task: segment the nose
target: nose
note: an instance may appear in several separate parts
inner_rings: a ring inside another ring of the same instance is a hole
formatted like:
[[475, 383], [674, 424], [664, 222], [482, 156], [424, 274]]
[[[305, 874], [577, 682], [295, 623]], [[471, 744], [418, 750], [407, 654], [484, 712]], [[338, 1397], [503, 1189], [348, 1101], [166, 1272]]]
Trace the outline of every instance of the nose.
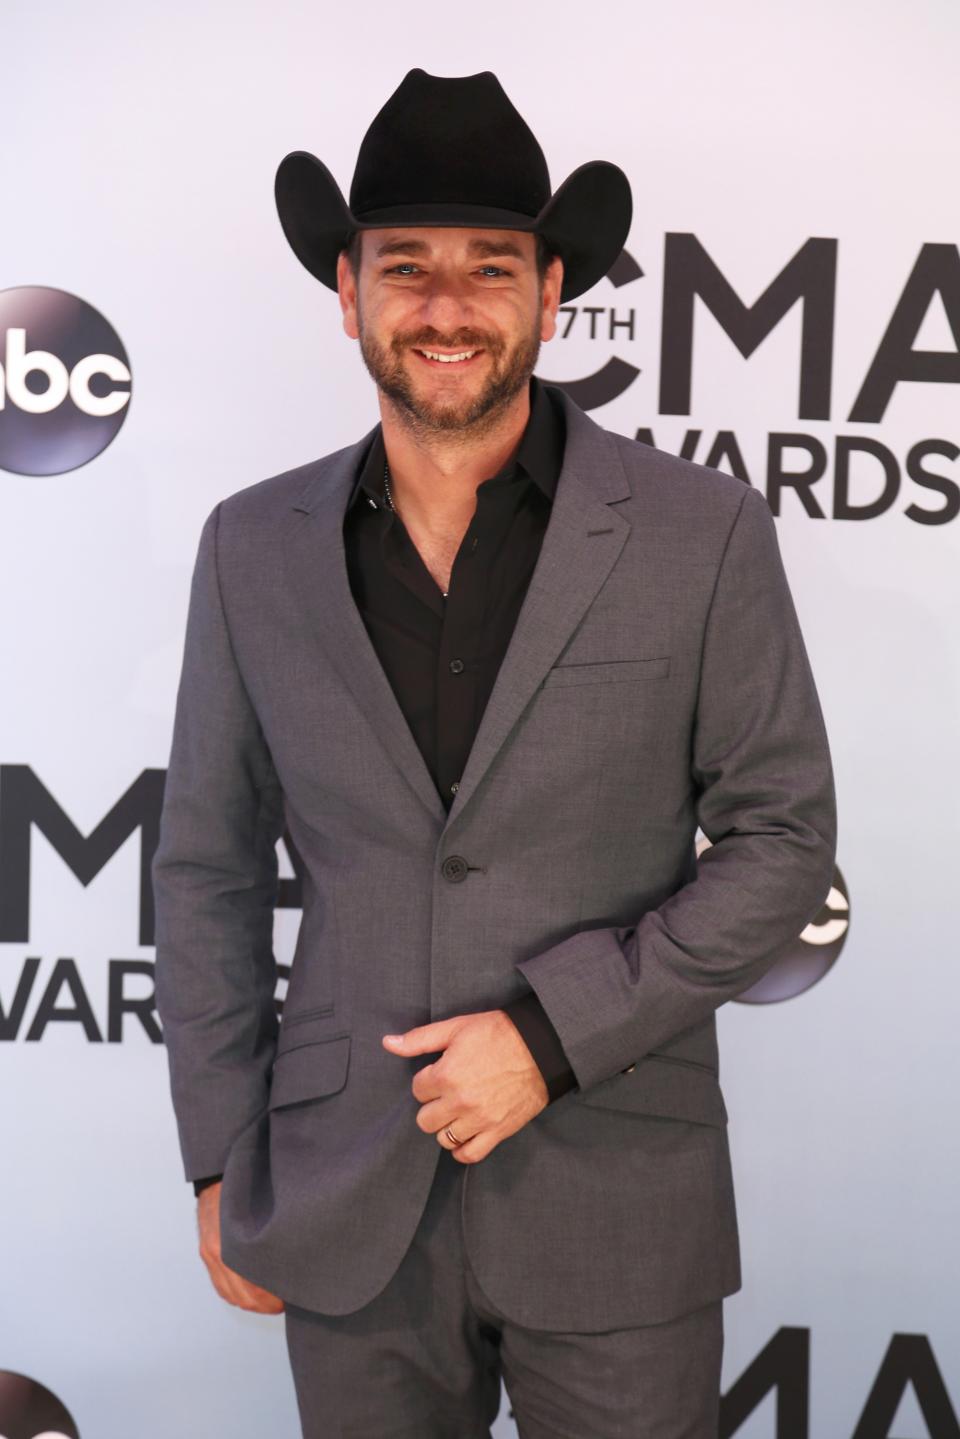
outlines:
[[421, 294], [421, 319], [424, 325], [429, 326], [441, 333], [448, 334], [472, 324], [474, 320], [473, 302], [468, 283], [455, 274], [443, 273], [438, 270], [431, 277]]

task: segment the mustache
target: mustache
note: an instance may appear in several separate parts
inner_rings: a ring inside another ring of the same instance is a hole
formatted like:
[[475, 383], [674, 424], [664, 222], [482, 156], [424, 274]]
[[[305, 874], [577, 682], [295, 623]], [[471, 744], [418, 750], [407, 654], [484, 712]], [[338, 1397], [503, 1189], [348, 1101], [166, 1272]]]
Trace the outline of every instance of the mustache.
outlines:
[[453, 337], [441, 335], [437, 332], [432, 330], [395, 335], [391, 344], [394, 349], [412, 348], [421, 349], [483, 349], [494, 351], [499, 348], [500, 343], [497, 338], [482, 335], [477, 332], [457, 332]]

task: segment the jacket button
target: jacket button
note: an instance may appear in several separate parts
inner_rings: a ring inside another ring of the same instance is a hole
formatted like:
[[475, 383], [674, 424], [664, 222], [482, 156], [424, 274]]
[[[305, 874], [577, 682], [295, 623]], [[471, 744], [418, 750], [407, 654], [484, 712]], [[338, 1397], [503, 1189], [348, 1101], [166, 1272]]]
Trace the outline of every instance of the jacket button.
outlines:
[[621, 1071], [621, 1073], [626, 1074], [630, 1073], [635, 1070], [636, 1066], [635, 1062], [629, 1066]]
[[441, 871], [445, 879], [454, 883], [463, 881], [466, 877], [468, 872], [468, 864], [464, 857], [457, 855], [447, 857], [441, 864]]

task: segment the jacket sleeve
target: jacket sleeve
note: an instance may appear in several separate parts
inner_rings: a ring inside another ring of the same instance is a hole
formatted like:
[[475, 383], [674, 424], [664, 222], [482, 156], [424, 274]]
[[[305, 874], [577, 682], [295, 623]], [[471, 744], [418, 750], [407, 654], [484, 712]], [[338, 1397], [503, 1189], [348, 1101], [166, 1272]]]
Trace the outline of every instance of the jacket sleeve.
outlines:
[[235, 1138], [266, 1106], [278, 1025], [274, 997], [277, 970], [273, 949], [273, 916], [278, 890], [277, 841], [283, 830], [283, 796], [268, 748], [235, 661], [222, 602], [217, 568], [218, 504], [203, 525], [191, 586], [184, 650], [157, 848], [151, 866], [156, 912], [156, 1000], [168, 1055], [171, 1091], [187, 1180], [221, 1173]]
[[711, 1011], [754, 984], [792, 944], [823, 905], [833, 879], [836, 844], [834, 779], [822, 712], [779, 550], [772, 513], [763, 495], [747, 486], [725, 547], [703, 633], [691, 763], [698, 823], [712, 844], [700, 857], [696, 877], [630, 926], [582, 931], [516, 965], [541, 1001], [558, 1034], [581, 1090], [605, 1079], [710, 1016]]

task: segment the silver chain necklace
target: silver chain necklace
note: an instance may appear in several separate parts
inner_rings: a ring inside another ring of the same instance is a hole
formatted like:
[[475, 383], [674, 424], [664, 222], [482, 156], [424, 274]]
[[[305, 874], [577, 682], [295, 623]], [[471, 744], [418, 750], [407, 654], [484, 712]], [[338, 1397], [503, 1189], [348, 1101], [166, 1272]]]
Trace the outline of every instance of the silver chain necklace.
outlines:
[[[389, 468], [388, 463], [385, 459], [384, 472], [384, 484], [385, 496], [389, 507], [394, 513], [398, 513], [393, 503], [389, 483]], [[448, 596], [448, 591], [441, 591], [445, 600]]]

